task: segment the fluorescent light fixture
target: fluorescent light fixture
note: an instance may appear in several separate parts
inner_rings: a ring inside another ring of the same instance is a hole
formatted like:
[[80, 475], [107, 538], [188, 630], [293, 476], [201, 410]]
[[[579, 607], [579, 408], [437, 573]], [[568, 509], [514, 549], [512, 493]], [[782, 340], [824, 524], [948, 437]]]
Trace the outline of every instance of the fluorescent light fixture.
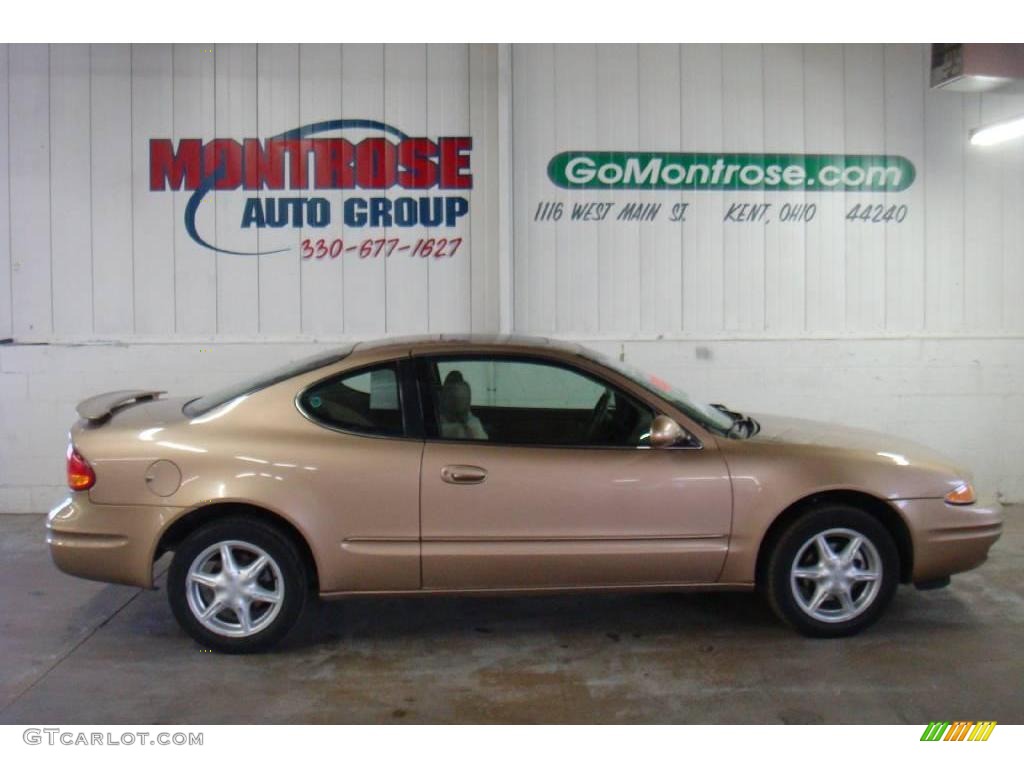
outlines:
[[973, 129], [969, 133], [970, 144], [981, 146], [988, 146], [993, 145], [1024, 136], [1024, 115]]

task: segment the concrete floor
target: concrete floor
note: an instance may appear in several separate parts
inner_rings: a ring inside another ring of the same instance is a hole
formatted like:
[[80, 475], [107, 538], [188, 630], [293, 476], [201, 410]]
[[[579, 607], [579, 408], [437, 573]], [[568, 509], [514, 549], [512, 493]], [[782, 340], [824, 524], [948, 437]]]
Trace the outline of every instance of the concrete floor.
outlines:
[[43, 540], [43, 520], [36, 516], [0, 516], [0, 723], [523, 722], [830, 723], [914, 723], [958, 719], [1024, 723], [1024, 581], [1024, 507], [1007, 507], [1007, 531], [982, 569], [955, 578], [951, 588], [925, 593], [901, 587], [885, 619], [861, 637], [832, 641], [810, 641], [780, 626], [756, 596], [736, 594], [557, 597], [506, 599], [361, 600], [320, 605], [279, 653], [232, 658], [201, 651], [174, 623], [163, 593], [95, 584], [62, 575], [51, 565]]

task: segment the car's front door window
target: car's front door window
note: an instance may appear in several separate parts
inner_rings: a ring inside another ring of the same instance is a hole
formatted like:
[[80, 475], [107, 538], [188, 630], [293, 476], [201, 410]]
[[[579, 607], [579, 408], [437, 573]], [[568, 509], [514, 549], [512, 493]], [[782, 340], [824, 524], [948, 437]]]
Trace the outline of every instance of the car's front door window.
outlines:
[[636, 447], [648, 445], [652, 413], [649, 408], [616, 388], [571, 368], [534, 359], [487, 357], [454, 357], [425, 360], [421, 366], [427, 396], [425, 402], [427, 436], [436, 439], [478, 441], [516, 445]]

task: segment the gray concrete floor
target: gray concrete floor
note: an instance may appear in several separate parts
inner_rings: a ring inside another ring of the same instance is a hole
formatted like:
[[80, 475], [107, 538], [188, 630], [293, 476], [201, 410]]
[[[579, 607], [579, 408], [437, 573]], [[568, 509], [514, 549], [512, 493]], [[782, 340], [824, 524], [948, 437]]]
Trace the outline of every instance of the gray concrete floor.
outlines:
[[925, 593], [901, 587], [885, 619], [861, 637], [831, 641], [810, 641], [780, 626], [756, 596], [741, 594], [355, 600], [320, 605], [279, 653], [235, 658], [201, 651], [174, 623], [162, 591], [143, 591], [82, 581], [61, 574], [49, 563], [40, 516], [0, 516], [0, 723], [554, 722], [801, 723], [916, 723], [958, 719], [1024, 723], [1024, 585], [1020, 577], [1024, 545], [1024, 507], [1008, 507], [1008, 528], [985, 567], [954, 578], [952, 588]]

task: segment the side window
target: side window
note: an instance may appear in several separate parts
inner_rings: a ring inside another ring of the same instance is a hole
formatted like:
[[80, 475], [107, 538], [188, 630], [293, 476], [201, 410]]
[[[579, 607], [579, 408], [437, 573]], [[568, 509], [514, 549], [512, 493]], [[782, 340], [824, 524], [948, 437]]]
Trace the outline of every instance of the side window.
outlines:
[[314, 385], [303, 394], [300, 400], [302, 408], [312, 419], [325, 425], [349, 431], [373, 435], [402, 436], [404, 432], [401, 413], [397, 370], [394, 362], [341, 375]]
[[647, 407], [613, 387], [578, 371], [542, 361], [493, 358], [444, 358], [423, 361], [421, 370], [426, 379], [426, 428], [428, 437], [456, 440], [486, 441], [508, 444], [636, 447], [649, 444], [649, 433], [653, 414]]

